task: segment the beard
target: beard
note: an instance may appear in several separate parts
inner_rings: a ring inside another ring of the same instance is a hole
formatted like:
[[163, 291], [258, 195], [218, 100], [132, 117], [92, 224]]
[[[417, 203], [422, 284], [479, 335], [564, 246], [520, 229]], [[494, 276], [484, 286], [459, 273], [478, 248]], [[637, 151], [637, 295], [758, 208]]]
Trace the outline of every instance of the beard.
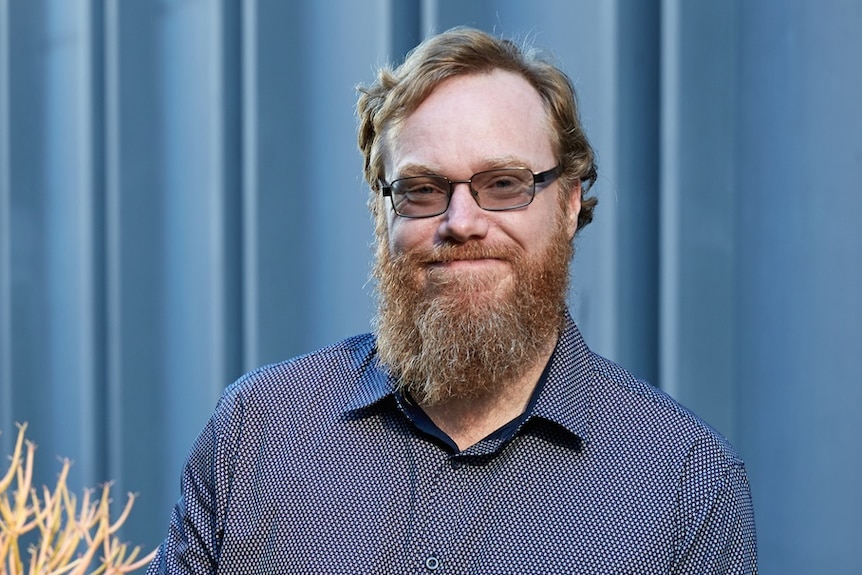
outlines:
[[[573, 254], [573, 247], [560, 217], [547, 249], [534, 260], [527, 259], [520, 250], [509, 246], [487, 246], [477, 243], [448, 245], [391, 256], [385, 238], [380, 237], [373, 275], [377, 280], [378, 310], [375, 322], [379, 358], [397, 378], [399, 388], [424, 405], [439, 405], [455, 399], [475, 399], [504, 392], [507, 383], [523, 375], [549, 350], [565, 325], [569, 262]], [[499, 258], [511, 266], [512, 274], [502, 286], [496, 273], [484, 270], [466, 272], [429, 266], [430, 262], [444, 262], [480, 258]]]

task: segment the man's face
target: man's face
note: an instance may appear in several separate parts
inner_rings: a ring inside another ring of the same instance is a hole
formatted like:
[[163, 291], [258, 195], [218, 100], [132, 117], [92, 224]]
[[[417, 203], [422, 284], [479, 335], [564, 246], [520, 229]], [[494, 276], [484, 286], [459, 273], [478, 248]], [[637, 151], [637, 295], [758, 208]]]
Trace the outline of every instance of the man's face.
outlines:
[[[375, 274], [379, 280], [378, 347], [382, 358], [399, 376], [409, 392], [422, 402], [434, 403], [501, 392], [501, 388], [549, 352], [562, 321], [572, 237], [576, 229], [580, 198], [578, 191], [567, 196], [566, 209], [561, 205], [557, 182], [538, 190], [531, 205], [500, 213], [480, 209], [465, 184], [457, 185], [447, 211], [439, 216], [417, 219], [398, 217], [384, 199], [385, 226], [380, 233]], [[558, 161], [554, 154], [542, 102], [537, 92], [519, 75], [498, 71], [489, 74], [461, 76], [443, 82], [396, 130], [388, 143], [387, 180], [426, 174], [441, 174], [452, 180], [467, 180], [476, 172], [503, 167], [527, 167], [535, 173], [553, 168]]]
[[[551, 169], [559, 162], [553, 150], [547, 116], [540, 96], [532, 86], [519, 75], [499, 70], [487, 74], [459, 76], [443, 82], [396, 130], [388, 144], [386, 175], [389, 182], [408, 175], [441, 174], [452, 180], [466, 180], [477, 172], [500, 167], [526, 167], [536, 173]], [[533, 261], [546, 250], [556, 230], [552, 224], [559, 218], [558, 183], [538, 189], [532, 204], [524, 208], [500, 213], [480, 209], [465, 183], [456, 186], [448, 210], [439, 216], [419, 219], [402, 218], [386, 206], [389, 250], [392, 256], [447, 247], [479, 246], [490, 249], [503, 248], [521, 253], [527, 261]], [[431, 262], [416, 271], [420, 282], [424, 282], [429, 274], [472, 276], [493, 279], [492, 288], [497, 291], [514, 289], [511, 263], [503, 259], [477, 256], [453, 261]], [[572, 193], [564, 224], [570, 240], [575, 234], [581, 195]]]

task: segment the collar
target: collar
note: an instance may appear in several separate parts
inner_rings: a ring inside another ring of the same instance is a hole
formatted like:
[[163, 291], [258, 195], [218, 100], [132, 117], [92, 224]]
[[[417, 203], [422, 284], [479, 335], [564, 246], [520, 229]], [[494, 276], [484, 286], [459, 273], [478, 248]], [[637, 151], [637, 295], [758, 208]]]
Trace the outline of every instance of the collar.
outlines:
[[[583, 442], [588, 442], [592, 416], [593, 392], [597, 375], [592, 354], [570, 315], [567, 311], [565, 327], [547, 366], [547, 379], [526, 419], [540, 418], [555, 424]], [[367, 410], [389, 398], [396, 399], [397, 380], [379, 360], [376, 350], [376, 339], [372, 338], [372, 344], [361, 360], [362, 365], [357, 384], [350, 392], [345, 408], [349, 413]]]
[[593, 356], [572, 318], [567, 311], [565, 328], [549, 361], [547, 381], [536, 402], [532, 417], [541, 418], [556, 424], [584, 442], [588, 441], [592, 418], [592, 410], [597, 374]]

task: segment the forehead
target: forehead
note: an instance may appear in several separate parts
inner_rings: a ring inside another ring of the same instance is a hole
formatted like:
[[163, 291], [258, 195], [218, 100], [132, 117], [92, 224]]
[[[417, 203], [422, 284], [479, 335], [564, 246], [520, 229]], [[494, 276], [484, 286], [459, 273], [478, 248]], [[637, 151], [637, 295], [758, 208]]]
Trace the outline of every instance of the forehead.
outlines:
[[457, 76], [446, 80], [436, 87], [422, 103], [390, 132], [386, 168], [389, 174], [397, 173], [401, 166], [416, 165], [448, 170], [450, 175], [459, 176], [499, 166], [501, 158], [511, 166], [513, 162], [535, 170], [545, 169], [556, 163], [547, 113], [542, 99], [533, 86], [520, 75], [507, 71], [495, 70], [488, 73]]

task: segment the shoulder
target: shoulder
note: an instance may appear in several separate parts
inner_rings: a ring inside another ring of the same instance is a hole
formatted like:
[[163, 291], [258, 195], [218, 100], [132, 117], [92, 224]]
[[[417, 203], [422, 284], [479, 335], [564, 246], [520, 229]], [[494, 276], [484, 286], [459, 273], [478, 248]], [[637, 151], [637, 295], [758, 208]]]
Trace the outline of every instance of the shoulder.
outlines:
[[594, 393], [594, 438], [601, 451], [618, 461], [649, 466], [654, 474], [653, 480], [664, 485], [668, 495], [673, 492], [680, 524], [685, 526], [683, 538], [691, 544], [700, 536], [706, 523], [723, 533], [716, 541], [732, 532], [744, 538], [753, 533], [753, 515], [750, 490], [744, 462], [735, 448], [723, 434], [668, 394], [601, 356], [593, 355], [591, 361], [595, 368]]
[[374, 349], [374, 340], [372, 334], [362, 334], [341, 341], [332, 345], [284, 361], [263, 366], [247, 373], [227, 388], [226, 394], [240, 395], [269, 392], [273, 387], [282, 393], [292, 391], [283, 389], [284, 384], [297, 381], [310, 382], [319, 382], [325, 380], [347, 380], [367, 362]]
[[348, 402], [370, 370], [376, 369], [375, 338], [370, 334], [361, 334], [309, 353], [280, 362], [262, 366], [243, 375], [223, 392], [217, 411], [270, 412], [300, 412], [325, 406], [331, 410]]
[[664, 391], [646, 381], [635, 376], [617, 364], [603, 357], [591, 352], [591, 362], [594, 367], [595, 381], [593, 397], [597, 420], [611, 421], [621, 433], [641, 435], [660, 448], [685, 453], [688, 458], [697, 453], [708, 453], [729, 465], [742, 465], [742, 461], [736, 449], [725, 436], [691, 410]]

